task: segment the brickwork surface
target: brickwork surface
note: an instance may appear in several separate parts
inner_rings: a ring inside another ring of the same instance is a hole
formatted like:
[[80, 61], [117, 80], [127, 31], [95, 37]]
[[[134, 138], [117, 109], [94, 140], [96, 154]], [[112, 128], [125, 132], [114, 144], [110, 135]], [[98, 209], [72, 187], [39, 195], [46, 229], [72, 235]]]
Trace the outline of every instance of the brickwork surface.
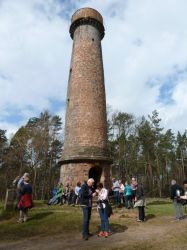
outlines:
[[[75, 176], [82, 180], [87, 179], [89, 170], [94, 164], [93, 160], [103, 162], [109, 162], [109, 158], [107, 148], [107, 129], [106, 106], [104, 80], [103, 66], [101, 44], [101, 35], [99, 30], [93, 25], [85, 24], [83, 25], [79, 25], [75, 30], [73, 36], [73, 46], [69, 77], [66, 106], [66, 114], [65, 131], [64, 148], [62, 156], [62, 161], [63, 165], [61, 171], [61, 179], [67, 181], [73, 182]], [[71, 163], [75, 160], [92, 160], [93, 163], [86, 164], [81, 163], [79, 164]]]
[[[94, 178], [96, 183], [100, 181], [104, 184], [105, 187], [109, 188], [111, 187], [110, 178], [110, 169], [108, 164], [91, 163], [85, 162], [83, 163], [73, 163], [65, 164], [61, 166], [61, 179], [64, 185], [65, 185], [68, 183], [69, 183], [71, 187], [75, 187], [76, 184], [79, 180], [82, 184], [89, 178]], [[95, 176], [91, 174], [91, 170], [95, 168], [100, 168], [102, 173], [97, 176]]]

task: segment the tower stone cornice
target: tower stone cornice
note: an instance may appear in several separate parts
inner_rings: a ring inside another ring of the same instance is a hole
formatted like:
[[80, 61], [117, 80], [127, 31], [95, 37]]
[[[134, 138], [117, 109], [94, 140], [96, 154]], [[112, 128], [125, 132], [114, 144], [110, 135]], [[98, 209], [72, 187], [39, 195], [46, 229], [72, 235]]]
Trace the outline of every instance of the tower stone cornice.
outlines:
[[70, 35], [73, 40], [74, 33], [77, 28], [81, 25], [90, 25], [98, 29], [100, 33], [100, 36], [101, 40], [102, 40], [105, 34], [105, 30], [103, 24], [97, 20], [93, 18], [89, 17], [82, 17], [84, 18], [80, 18], [76, 20], [71, 24], [69, 32], [70, 32]]

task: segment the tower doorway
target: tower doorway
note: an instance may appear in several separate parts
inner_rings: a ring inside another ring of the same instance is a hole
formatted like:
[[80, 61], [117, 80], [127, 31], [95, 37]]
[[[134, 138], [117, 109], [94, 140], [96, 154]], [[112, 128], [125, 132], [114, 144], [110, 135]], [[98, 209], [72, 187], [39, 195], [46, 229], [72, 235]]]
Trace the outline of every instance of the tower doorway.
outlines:
[[100, 182], [101, 177], [102, 173], [102, 168], [98, 166], [96, 166], [92, 167], [89, 171], [89, 178], [93, 178], [95, 181], [94, 187], [96, 188], [97, 183]]

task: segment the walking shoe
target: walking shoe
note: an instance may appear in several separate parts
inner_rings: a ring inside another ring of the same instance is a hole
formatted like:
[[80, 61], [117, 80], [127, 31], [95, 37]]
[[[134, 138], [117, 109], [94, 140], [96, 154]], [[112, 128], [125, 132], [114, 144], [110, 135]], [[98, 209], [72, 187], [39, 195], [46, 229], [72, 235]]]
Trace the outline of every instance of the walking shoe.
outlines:
[[100, 233], [99, 231], [98, 237], [106, 236], [103, 234], [105, 233], [101, 231]]
[[186, 218], [185, 217], [183, 216], [178, 219], [182, 220]]
[[170, 222], [174, 222], [181, 221], [181, 219], [177, 218], [174, 219]]
[[17, 222], [19, 223], [23, 223], [24, 222], [23, 219], [18, 219]]
[[83, 240], [88, 240], [90, 238], [87, 236], [83, 236]]
[[137, 219], [137, 222], [143, 222], [143, 220], [141, 220]]
[[106, 239], [109, 235], [108, 232], [104, 232], [104, 236]]

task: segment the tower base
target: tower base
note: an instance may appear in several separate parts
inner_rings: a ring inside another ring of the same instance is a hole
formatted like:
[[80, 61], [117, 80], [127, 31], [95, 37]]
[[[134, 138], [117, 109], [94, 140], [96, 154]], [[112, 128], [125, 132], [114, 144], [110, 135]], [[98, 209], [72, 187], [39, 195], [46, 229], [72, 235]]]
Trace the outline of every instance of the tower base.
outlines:
[[107, 163], [93, 162], [85, 162], [83, 163], [68, 163], [61, 166], [60, 176], [60, 180], [65, 186], [68, 182], [73, 189], [80, 180], [81, 184], [88, 180], [88, 178], [92, 178], [95, 180], [95, 184], [99, 183], [97, 182], [102, 182], [104, 186], [108, 189], [111, 187], [110, 174], [110, 165]]

